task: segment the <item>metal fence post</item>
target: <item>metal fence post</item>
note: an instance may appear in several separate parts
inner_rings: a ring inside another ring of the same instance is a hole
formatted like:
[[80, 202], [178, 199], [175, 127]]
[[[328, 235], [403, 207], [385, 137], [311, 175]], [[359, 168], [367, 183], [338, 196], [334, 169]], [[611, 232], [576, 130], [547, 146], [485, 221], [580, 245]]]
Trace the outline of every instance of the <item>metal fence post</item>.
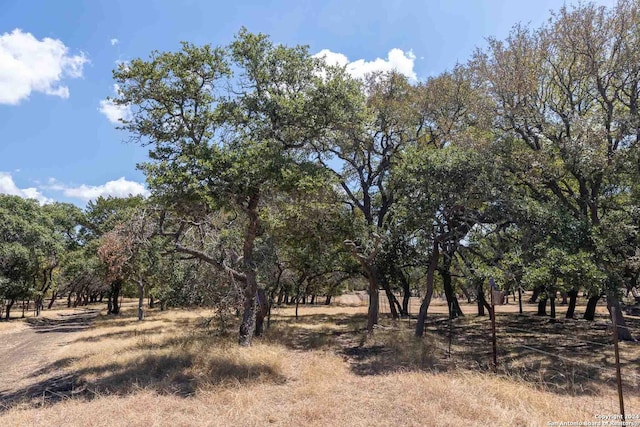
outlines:
[[490, 289], [491, 297], [491, 316], [492, 338], [493, 364], [494, 373], [497, 373], [497, 353], [496, 330], [496, 320], [495, 303], [494, 299], [493, 290], [495, 286], [492, 278], [491, 281], [491, 285]]
[[620, 362], [619, 355], [618, 334], [617, 315], [616, 311], [616, 307], [612, 305], [611, 308], [611, 312], [613, 327], [614, 350], [615, 356], [616, 373], [620, 412], [622, 420], [624, 426], [625, 416], [623, 394]]

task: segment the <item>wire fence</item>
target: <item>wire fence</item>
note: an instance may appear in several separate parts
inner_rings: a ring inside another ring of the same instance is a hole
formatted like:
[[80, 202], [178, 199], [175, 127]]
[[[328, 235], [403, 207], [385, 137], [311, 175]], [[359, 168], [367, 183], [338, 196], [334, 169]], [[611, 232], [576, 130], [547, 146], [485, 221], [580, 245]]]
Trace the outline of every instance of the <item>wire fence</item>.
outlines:
[[[632, 342], [617, 343], [617, 331], [627, 329], [635, 337], [640, 337], [640, 319], [627, 316], [627, 326], [619, 326], [617, 330], [607, 314], [600, 313], [594, 321], [544, 317], [534, 315], [535, 305], [527, 304], [528, 311], [523, 314], [516, 312], [501, 312], [502, 306], [497, 306], [495, 328], [497, 366], [493, 367], [492, 334], [490, 316], [478, 317], [471, 313], [460, 319], [449, 319], [447, 305], [438, 304], [430, 310], [425, 330], [438, 340], [437, 348], [441, 357], [458, 366], [489, 371], [494, 370], [499, 374], [522, 380], [544, 390], [562, 395], [580, 396], [581, 412], [593, 414], [594, 425], [631, 425], [640, 426], [640, 344]], [[409, 304], [409, 323], [416, 321], [415, 317], [419, 309], [419, 300], [412, 298]], [[380, 295], [380, 311], [382, 315], [392, 313], [386, 295]]]

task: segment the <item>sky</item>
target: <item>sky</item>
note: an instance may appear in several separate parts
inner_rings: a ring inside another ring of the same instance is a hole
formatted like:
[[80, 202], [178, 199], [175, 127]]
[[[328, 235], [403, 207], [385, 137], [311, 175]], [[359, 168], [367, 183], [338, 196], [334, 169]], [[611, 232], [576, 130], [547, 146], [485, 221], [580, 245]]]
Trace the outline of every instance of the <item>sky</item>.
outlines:
[[[144, 176], [135, 165], [146, 160], [147, 149], [128, 142], [129, 135], [116, 128], [118, 117], [126, 117], [128, 111], [110, 104], [106, 98], [114, 93], [112, 71], [118, 63], [136, 58], [147, 58], [152, 51], [176, 51], [183, 40], [198, 44], [227, 45], [243, 25], [250, 31], [268, 34], [274, 42], [288, 45], [307, 44], [312, 52], [344, 66], [356, 77], [370, 71], [396, 69], [414, 81], [421, 81], [467, 61], [477, 47], [483, 47], [487, 37], [505, 38], [513, 25], [520, 22], [537, 27], [550, 17], [550, 11], [576, 2], [557, 0], [384, 0], [237, 0], [233, 1], [199, 0], [144, 1], [118, 0], [0, 0], [0, 192], [36, 199], [43, 203], [55, 201], [71, 202], [81, 207], [99, 196], [125, 197], [129, 194], [147, 194]], [[615, 0], [596, 0], [597, 4], [612, 6]]]

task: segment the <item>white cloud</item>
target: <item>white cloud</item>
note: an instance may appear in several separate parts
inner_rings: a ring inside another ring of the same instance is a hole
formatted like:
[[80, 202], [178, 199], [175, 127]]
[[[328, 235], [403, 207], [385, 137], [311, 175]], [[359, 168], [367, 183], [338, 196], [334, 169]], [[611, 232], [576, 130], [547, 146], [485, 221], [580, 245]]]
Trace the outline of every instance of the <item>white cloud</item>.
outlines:
[[41, 185], [41, 189], [42, 188], [53, 191], [62, 191], [66, 188], [64, 185], [54, 178], [49, 178], [47, 181], [47, 185]]
[[326, 63], [331, 65], [346, 66], [349, 62], [347, 56], [341, 53], [336, 53], [331, 51], [327, 49], [323, 49], [312, 57], [319, 58], [324, 58]]
[[122, 177], [116, 180], [109, 181], [102, 185], [94, 186], [82, 185], [75, 187], [68, 187], [61, 184], [54, 180], [50, 180], [48, 188], [63, 192], [64, 196], [79, 199], [86, 202], [97, 198], [101, 196], [106, 197], [110, 196], [117, 197], [127, 197], [130, 195], [140, 195], [147, 196], [150, 194], [143, 184], [133, 181], [129, 181]]
[[92, 186], [86, 185], [72, 186], [66, 185], [53, 178], [49, 178], [46, 184], [41, 184], [36, 181], [36, 187], [23, 188], [19, 188], [14, 181], [11, 173], [7, 172], [0, 172], [0, 194], [6, 194], [19, 196], [24, 198], [35, 199], [41, 204], [52, 203], [55, 199], [47, 197], [42, 194], [42, 190], [49, 192], [57, 192], [68, 198], [78, 199], [85, 203], [90, 200], [94, 200], [101, 196], [106, 197], [110, 196], [115, 197], [127, 197], [131, 195], [142, 195], [146, 197], [150, 194], [143, 184], [135, 181], [130, 181], [123, 177], [116, 180], [109, 181], [102, 185]]
[[30, 199], [36, 199], [40, 204], [51, 203], [53, 200], [44, 196], [37, 188], [33, 187], [21, 189], [15, 183], [11, 174], [6, 172], [0, 172], [0, 193], [3, 194], [14, 195]]
[[[110, 122], [114, 124], [121, 124], [122, 120], [131, 120], [131, 107], [128, 105], [116, 105], [111, 99], [105, 99], [100, 101], [100, 106], [98, 109], [101, 113], [105, 115]], [[113, 88], [114, 91], [117, 95], [119, 92], [119, 86], [114, 83]]]
[[319, 58], [324, 57], [327, 63], [333, 65], [346, 66], [346, 70], [355, 78], [362, 78], [368, 73], [380, 71], [384, 72], [394, 70], [404, 75], [413, 81], [417, 80], [417, 76], [414, 70], [414, 64], [416, 57], [412, 51], [405, 52], [397, 48], [393, 48], [388, 52], [387, 59], [376, 58], [375, 60], [369, 61], [362, 59], [351, 61], [344, 54], [333, 52], [325, 48], [313, 56]]
[[26, 33], [18, 28], [9, 33], [0, 34], [0, 104], [8, 104], [15, 105], [29, 97], [32, 92], [38, 92], [63, 98], [69, 98], [69, 88], [60, 82], [65, 78], [77, 78], [82, 77], [83, 67], [88, 61], [84, 54], [70, 56], [67, 48], [62, 41], [49, 38], [37, 39], [30, 33]]
[[119, 40], [117, 38], [114, 38], [110, 39], [110, 42], [112, 46], [114, 46], [119, 43]]

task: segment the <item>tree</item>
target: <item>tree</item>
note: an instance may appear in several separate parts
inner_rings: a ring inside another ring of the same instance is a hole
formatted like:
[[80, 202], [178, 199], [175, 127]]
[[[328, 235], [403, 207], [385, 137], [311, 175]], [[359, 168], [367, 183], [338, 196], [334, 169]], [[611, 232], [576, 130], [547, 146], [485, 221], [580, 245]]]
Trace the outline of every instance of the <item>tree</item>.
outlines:
[[[85, 211], [85, 218], [81, 234], [88, 252], [98, 255], [100, 246], [104, 243], [107, 247], [111, 245], [115, 248], [122, 248], [116, 240], [117, 232], [112, 231], [131, 220], [132, 216], [143, 203], [143, 198], [139, 196], [131, 196], [126, 198], [100, 197], [94, 201], [90, 201]], [[126, 277], [120, 274], [115, 274], [114, 265], [115, 260], [103, 257], [102, 269], [104, 278], [109, 284], [109, 292], [107, 304], [109, 313], [118, 315], [120, 311], [120, 305], [119, 300]], [[91, 269], [85, 273], [93, 273], [96, 271]], [[84, 280], [80, 283], [91, 283]], [[84, 276], [87, 280], [91, 275]]]
[[[98, 256], [102, 262], [106, 265], [107, 274], [106, 275], [107, 280], [112, 283], [122, 283], [127, 280], [135, 279], [137, 275], [135, 253], [137, 252], [135, 231], [131, 230], [123, 224], [119, 224], [113, 229], [102, 236], [100, 240], [100, 245], [97, 250]], [[142, 302], [144, 297], [144, 286], [140, 277], [138, 285], [141, 294], [140, 303], [138, 309], [138, 319], [143, 320]]]
[[427, 311], [433, 292], [435, 273], [439, 272], [442, 278], [451, 318], [462, 315], [453, 287], [451, 269], [462, 239], [479, 223], [498, 223], [497, 209], [492, 205], [494, 178], [488, 163], [495, 157], [490, 145], [493, 136], [486, 106], [486, 97], [480, 89], [474, 86], [472, 74], [468, 68], [457, 66], [454, 70], [430, 79], [416, 88], [415, 103], [417, 126], [415, 143], [406, 147], [401, 154], [392, 183], [396, 191], [396, 208], [392, 212], [396, 228], [405, 230], [408, 241], [413, 242], [415, 252], [424, 254], [427, 263], [425, 296], [421, 305], [416, 333], [421, 336]]
[[36, 293], [36, 287], [43, 263], [47, 262], [52, 245], [51, 235], [47, 227], [49, 224], [46, 217], [42, 213], [42, 209], [35, 200], [26, 200], [16, 196], [0, 195], [0, 295], [7, 303], [5, 310], [5, 319], [9, 319], [11, 307], [17, 299], [29, 298]]
[[[609, 217], [624, 209], [627, 189], [619, 185], [626, 166], [626, 160], [637, 148], [640, 132], [638, 109], [640, 70], [637, 59], [639, 40], [638, 3], [622, 1], [613, 9], [599, 8], [591, 4], [572, 9], [562, 8], [547, 25], [535, 31], [517, 25], [505, 42], [491, 40], [488, 51], [478, 53], [474, 61], [482, 85], [487, 88], [495, 104], [496, 125], [503, 135], [499, 141], [510, 152], [505, 162], [514, 182], [520, 184], [521, 190], [536, 201], [573, 217], [574, 228], [583, 230], [578, 248], [591, 254], [600, 271], [607, 276], [603, 288], [592, 296], [596, 302], [602, 292], [607, 295], [608, 304], [616, 305], [623, 282], [616, 261], [626, 256], [619, 253], [615, 241], [609, 241], [603, 225]], [[620, 336], [630, 340], [629, 330], [623, 329]], [[623, 323], [621, 311], [616, 309], [618, 325]]]
[[369, 305], [367, 328], [370, 332], [378, 322], [379, 288], [383, 288], [386, 292], [393, 317], [399, 318], [398, 308], [403, 309], [391, 291], [387, 277], [383, 272], [390, 272], [389, 268], [381, 264], [386, 258], [378, 255], [384, 242], [390, 238], [389, 229], [393, 205], [397, 202], [397, 194], [391, 183], [397, 163], [404, 149], [417, 141], [421, 134], [414, 87], [400, 73], [393, 72], [385, 74], [372, 74], [365, 79], [363, 90], [366, 94], [366, 110], [355, 111], [349, 127], [342, 129], [316, 145], [316, 160], [335, 176], [344, 194], [344, 203], [351, 207], [355, 221], [363, 221], [367, 228], [365, 236], [353, 236], [349, 244], [368, 279]]
[[93, 302], [101, 302], [105, 295], [110, 298], [110, 284], [105, 283], [104, 265], [97, 256], [96, 249], [93, 245], [84, 245], [73, 251], [67, 253], [63, 264], [61, 268], [59, 280], [60, 281], [59, 290], [60, 295], [67, 294], [67, 306], [70, 307]]
[[244, 229], [241, 265], [235, 269], [223, 258], [213, 257], [200, 249], [184, 246], [180, 239], [185, 231], [197, 226], [176, 216], [173, 222], [175, 228], [162, 227], [164, 234], [173, 236], [175, 250], [204, 260], [243, 285], [244, 306], [239, 338], [240, 345], [250, 345], [255, 330], [258, 277], [254, 248], [262, 231], [260, 216], [265, 199], [269, 194], [290, 189], [299, 179], [314, 171], [305, 158], [303, 148], [329, 131], [344, 124], [344, 106], [349, 107], [357, 88], [344, 78], [344, 74], [311, 57], [306, 48], [275, 45], [264, 35], [250, 33], [243, 28], [228, 48], [198, 47], [185, 42], [180, 52], [153, 53], [148, 61], [136, 59], [113, 72], [121, 91], [113, 102], [132, 107], [132, 118], [121, 125], [135, 140], [150, 147], [150, 162], [141, 166], [155, 195], [178, 213], [188, 212], [203, 217], [214, 211], [224, 211], [231, 215], [240, 214]]
[[454, 255], [460, 246], [460, 242], [477, 224], [497, 222], [490, 206], [487, 192], [490, 186], [488, 166], [483, 155], [476, 150], [451, 145], [440, 149], [429, 147], [422, 147], [408, 152], [403, 163], [398, 185], [405, 193], [403, 197], [407, 204], [403, 209], [407, 228], [414, 230], [415, 241], [429, 253], [426, 283], [426, 292], [421, 305], [416, 330], [416, 336], [422, 336], [426, 316], [434, 288], [434, 276], [440, 262], [441, 254], [444, 259], [440, 270], [448, 302], [453, 305], [452, 316], [455, 316], [457, 300], [454, 299], [450, 270]]
[[58, 287], [54, 279], [54, 271], [69, 260], [68, 255], [79, 248], [81, 244], [79, 230], [84, 218], [81, 210], [73, 204], [55, 202], [41, 207], [42, 214], [46, 219], [46, 226], [50, 235], [50, 239], [47, 245], [47, 253], [41, 261], [39, 274], [40, 282], [35, 300], [36, 310], [38, 314], [43, 306], [43, 302], [47, 292], [51, 291], [52, 295], [50, 306], [51, 307], [58, 293]]
[[[285, 194], [277, 195], [265, 206], [264, 223], [275, 249], [271, 267], [272, 284], [287, 286], [280, 279], [286, 271], [287, 276], [294, 276], [296, 308], [296, 317], [298, 303], [310, 293], [314, 296], [322, 292], [330, 299], [338, 290], [342, 280], [354, 274], [357, 267], [348, 250], [343, 243], [353, 232], [356, 225], [352, 220], [351, 213], [340, 202], [341, 196], [336, 189], [336, 184], [327, 171], [321, 169], [315, 177], [299, 181], [298, 188]], [[330, 285], [321, 282], [338, 273]], [[272, 288], [270, 294], [274, 294], [278, 289]]]

